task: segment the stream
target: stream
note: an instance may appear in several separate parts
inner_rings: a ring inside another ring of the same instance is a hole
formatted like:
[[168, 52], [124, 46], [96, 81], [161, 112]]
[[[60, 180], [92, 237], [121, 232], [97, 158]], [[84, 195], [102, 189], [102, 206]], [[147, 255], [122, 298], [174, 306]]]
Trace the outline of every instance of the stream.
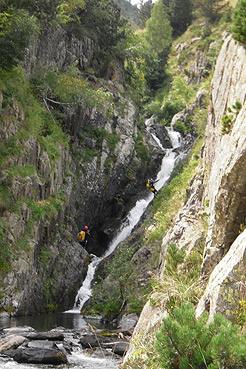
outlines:
[[[137, 225], [146, 209], [154, 197], [152, 193], [146, 191], [146, 197], [137, 201], [135, 205], [123, 221], [117, 233], [102, 257], [93, 256], [91, 262], [88, 267], [87, 275], [82, 285], [77, 294], [73, 309], [66, 311], [63, 313], [48, 314], [36, 316], [14, 317], [0, 317], [0, 327], [16, 327], [25, 325], [30, 326], [39, 331], [47, 331], [57, 327], [61, 326], [67, 329], [72, 329], [80, 331], [88, 328], [89, 321], [80, 315], [80, 311], [84, 304], [90, 297], [92, 293], [91, 285], [97, 268], [100, 262], [114, 251], [120, 242], [124, 241], [131, 233], [135, 226]], [[173, 147], [170, 149], [164, 149], [161, 144], [158, 138], [152, 132], [151, 134], [156, 143], [162, 150], [164, 154], [160, 171], [159, 171], [155, 180], [158, 181], [155, 186], [158, 191], [166, 184], [177, 162], [183, 159], [184, 153], [178, 154], [176, 149], [181, 146], [181, 137], [179, 133], [172, 130], [172, 128], [168, 128], [168, 132]], [[78, 348], [78, 350], [74, 350], [68, 357], [69, 365], [61, 365], [62, 369], [100, 369], [118, 369], [120, 361], [113, 357], [101, 358], [86, 357], [82, 350]], [[8, 360], [5, 362], [0, 362], [0, 369], [43, 369], [54, 368], [54, 366], [48, 365], [18, 364], [13, 361]], [[97, 326], [94, 320], [92, 325]], [[101, 326], [97, 328], [105, 328]]]

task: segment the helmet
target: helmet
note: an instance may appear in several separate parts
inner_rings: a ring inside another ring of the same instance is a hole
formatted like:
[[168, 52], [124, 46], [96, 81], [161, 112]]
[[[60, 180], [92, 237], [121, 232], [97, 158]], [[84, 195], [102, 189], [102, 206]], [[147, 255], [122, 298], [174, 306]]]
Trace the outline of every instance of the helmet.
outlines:
[[152, 178], [149, 180], [152, 182], [155, 180]]
[[88, 226], [86, 226], [85, 225], [84, 230], [88, 230]]

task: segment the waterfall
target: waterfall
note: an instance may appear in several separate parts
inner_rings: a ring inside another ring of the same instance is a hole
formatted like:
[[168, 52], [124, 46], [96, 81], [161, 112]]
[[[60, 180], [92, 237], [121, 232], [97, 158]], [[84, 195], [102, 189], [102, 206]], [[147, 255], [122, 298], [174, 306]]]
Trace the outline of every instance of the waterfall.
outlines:
[[[93, 256], [93, 260], [89, 265], [87, 275], [82, 285], [77, 294], [75, 301], [74, 308], [71, 310], [66, 311], [66, 313], [79, 313], [85, 303], [90, 297], [92, 293], [91, 285], [97, 268], [100, 262], [114, 251], [120, 242], [124, 241], [131, 233], [134, 227], [136, 226], [147, 207], [153, 199], [153, 193], [148, 192], [147, 196], [143, 199], [137, 201], [135, 205], [123, 221], [117, 233], [104, 254], [100, 257]], [[159, 190], [163, 187], [168, 180], [174, 168], [175, 163], [178, 156], [174, 149], [178, 148], [180, 145], [181, 137], [179, 133], [168, 127], [167, 129], [172, 145], [172, 149], [165, 149], [156, 135], [150, 132], [152, 137], [165, 154], [162, 160], [161, 168], [157, 175], [156, 189]]]

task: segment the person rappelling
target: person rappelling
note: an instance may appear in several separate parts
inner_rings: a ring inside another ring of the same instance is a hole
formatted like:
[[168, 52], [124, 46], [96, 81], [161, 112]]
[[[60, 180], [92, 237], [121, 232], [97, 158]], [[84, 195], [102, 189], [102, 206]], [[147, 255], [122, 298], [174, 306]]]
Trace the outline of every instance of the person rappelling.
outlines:
[[155, 187], [154, 188], [154, 183], [158, 182], [158, 180], [154, 181], [153, 178], [151, 178], [147, 180], [146, 186], [154, 195], [155, 198], [157, 194], [157, 191]]
[[87, 245], [89, 236], [90, 236], [90, 234], [88, 226], [84, 226], [83, 230], [78, 233], [77, 237], [80, 244], [80, 245], [84, 246]]

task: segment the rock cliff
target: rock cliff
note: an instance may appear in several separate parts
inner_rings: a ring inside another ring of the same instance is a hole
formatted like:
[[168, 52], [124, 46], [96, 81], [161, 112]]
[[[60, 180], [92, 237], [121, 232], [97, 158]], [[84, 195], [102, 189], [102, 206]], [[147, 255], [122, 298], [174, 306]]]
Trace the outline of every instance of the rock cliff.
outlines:
[[[184, 206], [179, 212], [173, 225], [165, 234], [162, 243], [162, 251], [160, 261], [160, 279], [162, 278], [166, 264], [165, 258], [169, 244], [174, 243], [180, 248], [185, 248], [189, 254], [195, 247], [204, 246], [201, 282], [205, 285], [202, 296], [196, 308], [197, 318], [207, 309], [209, 312], [209, 320], [211, 321], [215, 313], [219, 312], [231, 319], [239, 305], [239, 300], [245, 299], [246, 290], [245, 277], [245, 203], [245, 183], [246, 135], [244, 125], [246, 111], [245, 106], [245, 92], [246, 74], [245, 65], [246, 55], [245, 48], [232, 39], [230, 35], [224, 35], [224, 41], [216, 64], [212, 81], [205, 141], [201, 154], [201, 162], [196, 174], [187, 190], [187, 197]], [[149, 342], [159, 329], [166, 314], [165, 307], [166, 300], [154, 306], [149, 301], [143, 310], [133, 336], [133, 342], [125, 358], [125, 363], [130, 358], [134, 358], [137, 342], [142, 342], [142, 346]]]
[[[0, 94], [0, 136], [2, 149], [1, 154], [3, 159], [0, 172], [1, 198], [0, 209], [2, 244], [6, 253], [6, 267], [1, 286], [1, 309], [20, 314], [27, 314], [56, 309], [62, 310], [72, 307], [76, 293], [85, 276], [90, 252], [100, 255], [110, 239], [120, 219], [126, 212], [131, 204], [145, 188], [145, 179], [148, 173], [155, 173], [161, 161], [161, 154], [159, 148], [153, 146], [151, 163], [147, 144], [151, 136], [137, 119], [135, 106], [130, 99], [124, 96], [124, 72], [120, 61], [116, 60], [105, 68], [98, 56], [97, 49], [92, 40], [87, 37], [81, 40], [64, 31], [50, 28], [46, 30], [32, 43], [27, 51], [25, 62], [25, 69], [30, 79], [41, 70], [52, 70], [56, 72], [63, 72], [75, 65], [94, 90], [103, 89], [113, 97], [113, 103], [110, 109], [98, 109], [95, 104], [88, 106], [85, 100], [76, 105], [59, 105], [57, 101], [50, 101], [43, 96], [46, 108], [53, 118], [53, 112], [62, 113], [61, 125], [55, 125], [43, 116], [42, 129], [38, 129], [38, 117], [32, 116], [31, 110], [27, 113], [17, 96], [8, 97], [4, 90]], [[91, 228], [91, 239], [88, 250], [83, 249], [76, 240], [77, 233], [85, 223]]]

